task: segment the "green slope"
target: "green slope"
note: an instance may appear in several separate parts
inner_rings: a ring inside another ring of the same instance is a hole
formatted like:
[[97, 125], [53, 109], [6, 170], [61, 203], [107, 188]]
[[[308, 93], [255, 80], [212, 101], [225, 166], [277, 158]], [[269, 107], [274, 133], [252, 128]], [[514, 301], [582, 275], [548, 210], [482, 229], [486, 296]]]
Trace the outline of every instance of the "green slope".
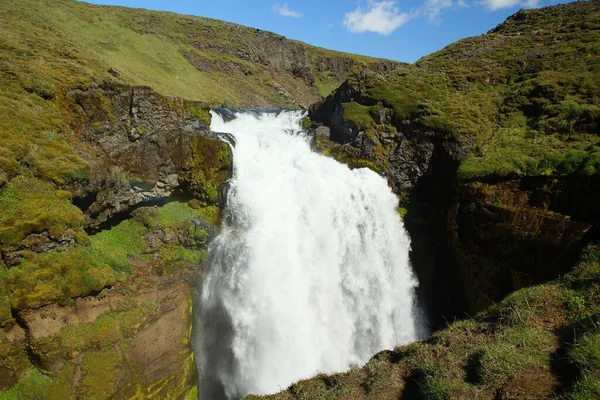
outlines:
[[356, 63], [375, 64], [382, 60], [330, 51], [289, 40], [277, 35], [259, 30], [205, 18], [119, 7], [94, 6], [72, 0], [7, 0], [0, 3], [0, 56], [10, 69], [18, 71], [23, 68], [39, 74], [39, 79], [52, 83], [69, 83], [73, 80], [110, 79], [109, 68], [115, 68], [124, 83], [150, 86], [162, 94], [219, 104], [225, 102], [234, 106], [307, 106], [332, 90], [346, 77], [347, 67], [339, 67]]
[[[600, 173], [600, 33], [600, 7], [598, 2], [582, 2], [537, 10], [521, 11], [485, 35], [461, 40], [416, 62], [386, 74], [362, 73], [351, 76], [349, 83], [357, 92], [356, 101], [365, 105], [372, 105], [380, 102], [393, 110], [393, 120], [398, 130], [402, 128], [401, 120], [407, 120], [440, 137], [454, 138], [468, 155], [462, 160], [458, 173], [460, 179], [470, 179], [484, 176], [563, 175], [574, 173], [589, 175]], [[364, 129], [375, 128], [376, 109], [347, 105], [344, 120], [354, 121]]]

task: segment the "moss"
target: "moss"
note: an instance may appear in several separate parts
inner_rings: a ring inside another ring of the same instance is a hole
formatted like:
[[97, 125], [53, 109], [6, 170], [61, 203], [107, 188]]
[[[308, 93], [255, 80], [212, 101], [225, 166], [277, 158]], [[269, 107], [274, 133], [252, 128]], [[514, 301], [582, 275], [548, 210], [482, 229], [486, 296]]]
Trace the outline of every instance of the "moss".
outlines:
[[307, 129], [311, 128], [311, 127], [313, 123], [310, 117], [306, 116], [308, 117], [303, 118], [301, 122], [301, 125], [303, 129]]
[[54, 251], [33, 256], [23, 261], [21, 265], [10, 270], [8, 276], [8, 280], [12, 293], [12, 307], [18, 310], [44, 305], [56, 301], [66, 304], [74, 297], [83, 296], [114, 284], [119, 280], [125, 279], [131, 272], [131, 264], [128, 256], [135, 255], [140, 256], [145, 248], [145, 243], [141, 237], [145, 230], [143, 224], [133, 221], [125, 221], [111, 229], [90, 237], [88, 246], [79, 245], [72, 247], [65, 251]]
[[97, 400], [102, 400], [109, 399], [115, 393], [116, 389], [117, 380], [121, 372], [121, 354], [114, 348], [110, 347], [97, 352], [91, 352], [85, 355], [82, 361], [82, 378], [81, 383], [86, 394], [86, 398]]
[[150, 229], [155, 229], [159, 227], [166, 228], [180, 228], [185, 222], [189, 223], [192, 219], [197, 218], [204, 220], [214, 225], [218, 225], [220, 221], [220, 211], [218, 207], [214, 206], [207, 206], [194, 199], [188, 203], [175, 201], [158, 208], [143, 208], [135, 212], [135, 218], [141, 222]]
[[192, 116], [201, 120], [208, 126], [210, 126], [211, 121], [210, 108], [196, 105], [191, 105], [188, 107], [188, 111]]
[[327, 148], [323, 150], [322, 154], [333, 158], [339, 162], [345, 164], [351, 168], [368, 168], [376, 172], [380, 173], [382, 168], [382, 163], [363, 157], [352, 148], [347, 146], [338, 146], [331, 148]]
[[365, 130], [371, 128], [375, 126], [375, 122], [371, 114], [375, 111], [375, 107], [371, 107], [362, 105], [355, 102], [348, 103], [342, 103], [343, 111], [343, 122], [352, 122], [361, 130]]
[[32, 348], [36, 353], [41, 354], [46, 358], [55, 360], [59, 357], [64, 357], [68, 359], [74, 358], [90, 349], [104, 349], [120, 343], [125, 339], [133, 337], [138, 330], [157, 312], [157, 305], [151, 302], [141, 303], [134, 301], [122, 301], [115, 311], [105, 313], [100, 316], [92, 323], [83, 323], [67, 325], [54, 336], [31, 341]]
[[77, 232], [81, 232], [84, 220], [82, 212], [69, 202], [70, 194], [63, 191], [58, 191], [50, 184], [37, 179], [24, 176], [19, 176], [8, 183], [0, 194], [0, 207], [3, 211], [0, 217], [0, 243], [7, 245], [16, 244], [30, 234], [47, 231], [53, 236], [57, 238], [64, 236], [75, 237]]
[[219, 189], [228, 177], [228, 172], [231, 167], [231, 153], [228, 144], [211, 138], [201, 136], [197, 136], [192, 139], [191, 144], [193, 155], [187, 166], [190, 169], [192, 182], [199, 187], [202, 194], [202, 199], [209, 204], [217, 204], [219, 200]]
[[402, 207], [397, 207], [396, 210], [397, 214], [401, 217], [400, 218], [404, 220], [405, 217], [408, 212], [408, 210], [406, 208]]
[[90, 237], [90, 242], [89, 249], [90, 255], [100, 258], [112, 268], [117, 273], [130, 275], [131, 271], [129, 256], [140, 256], [147, 246], [142, 237], [146, 230], [142, 224], [136, 221], [126, 220], [115, 227], [101, 232]]
[[70, 380], [66, 379], [69, 374], [72, 375], [72, 367], [66, 366], [55, 378], [47, 375], [42, 374], [39, 370], [32, 368], [22, 374], [17, 384], [7, 391], [0, 391], [0, 399], [5, 400], [32, 400], [41, 398], [51, 400], [61, 400], [76, 399]]

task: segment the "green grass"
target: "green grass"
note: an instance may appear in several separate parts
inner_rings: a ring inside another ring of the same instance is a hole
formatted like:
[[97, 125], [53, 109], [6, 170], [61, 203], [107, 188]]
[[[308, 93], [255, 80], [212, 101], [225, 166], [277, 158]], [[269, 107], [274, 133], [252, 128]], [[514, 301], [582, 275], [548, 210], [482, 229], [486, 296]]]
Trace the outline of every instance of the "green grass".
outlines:
[[0, 216], [0, 244], [7, 245], [15, 245], [29, 235], [48, 231], [50, 235], [58, 238], [62, 236], [78, 237], [82, 235], [82, 228], [84, 220], [82, 212], [70, 202], [71, 196], [70, 192], [55, 189], [52, 184], [32, 177], [19, 176], [9, 182], [0, 193], [0, 208], [2, 212]]
[[371, 114], [374, 112], [375, 107], [371, 107], [362, 105], [354, 102], [348, 103], [342, 103], [343, 111], [343, 118], [344, 122], [353, 121], [359, 129], [364, 130], [375, 127], [375, 122]]
[[[131, 257], [143, 259], [149, 257], [144, 253], [148, 245], [143, 236], [149, 231], [161, 230], [175, 236], [185, 233], [190, 237], [196, 247], [189, 248], [176, 241], [160, 245], [161, 274], [167, 274], [179, 268], [198, 264], [205, 255], [208, 236], [207, 231], [201, 227], [196, 229], [191, 221], [194, 217], [214, 225], [218, 224], [219, 210], [214, 206], [194, 208], [185, 203], [173, 202], [159, 208], [143, 208], [137, 211], [134, 219], [124, 221], [112, 228], [89, 237], [88, 244], [76, 245], [64, 251], [56, 251], [40, 254], [27, 253], [24, 260], [19, 266], [11, 268], [0, 281], [7, 286], [10, 296], [12, 308], [17, 310], [44, 305], [53, 302], [68, 303], [71, 298], [86, 295], [127, 279], [132, 273]], [[8, 310], [4, 319], [9, 321]]]
[[[91, 84], [106, 80], [115, 80], [132, 85], [148, 85], [163, 95], [178, 96], [212, 105], [251, 106], [259, 107], [308, 105], [320, 98], [318, 87], [307, 83], [288, 72], [238, 57], [239, 50], [261, 51], [263, 37], [256, 30], [209, 19], [118, 7], [100, 7], [70, 0], [7, 0], [0, 3], [0, 191], [0, 204], [11, 211], [0, 216], [0, 245], [14, 245], [29, 234], [47, 231], [57, 235], [61, 230], [70, 235], [78, 230], [83, 216], [65, 201], [52, 194], [53, 189], [70, 188], [86, 184], [92, 176], [94, 149], [82, 134], [80, 109], [69, 94], [72, 89], [88, 89]], [[206, 185], [202, 194], [206, 202], [218, 202], [218, 185], [224, 174], [217, 165], [199, 165], [210, 162], [207, 155], [198, 150], [191, 170]], [[380, 60], [334, 52], [305, 45], [292, 43], [306, 49], [309, 59], [316, 63], [322, 58], [346, 60], [372, 65]], [[184, 110], [208, 123], [210, 119], [206, 106]], [[341, 83], [346, 76], [330, 74], [321, 81], [330, 87]], [[212, 65], [214, 69], [205, 71], [192, 64], [194, 59], [200, 59]], [[41, 199], [34, 199], [33, 190], [26, 188], [30, 181], [41, 194]], [[109, 73], [110, 68], [118, 70], [118, 79]], [[206, 44], [222, 46], [217, 51]]]
[[[239, 57], [239, 51], [262, 51], [264, 37], [253, 29], [204, 18], [118, 7], [103, 7], [67, 0], [39, 2], [9, 0], [0, 9], [0, 20], [5, 19], [11, 23], [3, 24], [3, 60], [16, 53], [23, 59], [44, 55], [44, 67], [55, 72], [57, 68], [66, 68], [90, 78], [111, 78], [107, 71], [111, 67], [118, 71], [122, 80], [130, 84], [150, 86], [162, 94], [203, 101], [216, 105], [226, 102], [235, 106], [256, 106], [304, 104], [308, 105], [340, 84], [346, 77], [343, 72], [318, 71], [317, 64], [322, 59], [334, 59], [342, 66], [347, 59], [354, 63], [374, 64], [382, 60], [325, 50], [297, 42], [288, 42], [306, 50], [317, 84], [310, 85], [288, 72]], [[62, 78], [62, 74], [52, 74], [55, 80], [43, 75], [26, 79], [26, 87], [46, 98], [51, 98], [59, 89], [55, 78]], [[272, 87], [276, 84], [293, 95], [288, 99]]]
[[[469, 151], [461, 162], [458, 172], [459, 179], [472, 179], [490, 175], [507, 176], [534, 176], [595, 175], [600, 173], [600, 92], [600, 10], [596, 2], [584, 2], [524, 12], [526, 20], [511, 19], [486, 35], [461, 40], [410, 65], [384, 75], [356, 69], [348, 82], [357, 88], [356, 103], [344, 104], [344, 119], [353, 121], [363, 130], [373, 123], [369, 120], [369, 106], [380, 102], [392, 110], [395, 123], [408, 119], [416, 129], [456, 141]], [[559, 37], [554, 36], [557, 31], [563, 31]]]
[[[436, 332], [426, 341], [411, 344], [377, 354], [363, 367], [332, 375], [319, 374], [313, 378], [295, 383], [280, 393], [263, 397], [267, 399], [327, 399], [416, 398], [424, 400], [494, 398], [500, 393], [508, 398], [562, 398], [575, 400], [596, 398], [599, 394], [600, 344], [600, 245], [594, 244], [583, 250], [579, 261], [571, 273], [558, 281], [519, 290], [475, 317], [455, 322]], [[554, 364], [573, 365], [579, 375], [574, 382], [553, 373]], [[574, 311], [570, 305], [574, 298], [582, 298], [581, 306]], [[576, 333], [576, 340], [565, 337], [562, 332]], [[565, 392], [561, 395], [554, 391], [562, 386]], [[556, 360], [556, 354], [567, 354]], [[248, 396], [253, 400], [260, 397]]]
[[121, 364], [122, 366], [121, 356], [116, 349], [110, 347], [96, 352], [91, 352], [86, 354], [82, 361], [82, 378], [81, 383], [89, 399], [98, 400], [102, 400], [110, 398], [116, 391], [116, 387], [117, 381], [121, 372]]
[[65, 378], [72, 370], [72, 366], [67, 366], [55, 377], [43, 374], [39, 370], [32, 368], [25, 372], [16, 385], [7, 391], [0, 391], [0, 400], [29, 400], [38, 398], [42, 398], [50, 400], [54, 400], [75, 399], [75, 393], [69, 381]]
[[144, 223], [149, 229], [166, 228], [172, 227], [177, 228], [186, 222], [190, 222], [194, 218], [198, 218], [206, 221], [214, 225], [218, 225], [220, 221], [220, 211], [218, 207], [214, 206], [202, 206], [198, 200], [193, 200], [187, 203], [176, 201], [171, 202], [159, 208], [146, 208], [136, 212], [136, 218]]

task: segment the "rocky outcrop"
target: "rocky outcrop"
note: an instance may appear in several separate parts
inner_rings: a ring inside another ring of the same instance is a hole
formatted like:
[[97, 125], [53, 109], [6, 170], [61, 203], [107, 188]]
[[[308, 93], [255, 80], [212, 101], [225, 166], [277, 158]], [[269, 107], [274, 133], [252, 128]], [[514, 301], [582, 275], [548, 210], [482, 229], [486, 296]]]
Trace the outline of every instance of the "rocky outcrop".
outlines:
[[[109, 399], [151, 398], [174, 399], [197, 397], [198, 374], [191, 345], [192, 292], [199, 277], [198, 269], [207, 250], [208, 241], [218, 232], [220, 206], [231, 170], [231, 155], [229, 146], [208, 130], [210, 116], [208, 108], [200, 103], [162, 96], [150, 89], [104, 82], [68, 92], [64, 98], [65, 114], [74, 133], [73, 146], [88, 165], [89, 173], [63, 184], [59, 190], [51, 184], [28, 177], [15, 178], [9, 183], [14, 202], [20, 201], [37, 224], [25, 224], [26, 233], [3, 235], [0, 289], [0, 388], [10, 397], [25, 393], [25, 398], [64, 399], [86, 398]], [[54, 223], [49, 228], [38, 224], [47, 220]], [[30, 206], [33, 201], [42, 201], [40, 208]]]
[[189, 195], [211, 204], [216, 204], [220, 198], [216, 190], [229, 178], [230, 157], [227, 144], [209, 131], [210, 116], [208, 107], [202, 103], [161, 96], [148, 87], [131, 87], [107, 82], [84, 91], [75, 91], [70, 94], [83, 115], [78, 127], [94, 150], [91, 156], [98, 167], [87, 186], [78, 188], [76, 204], [80, 204], [86, 216], [88, 226], [95, 227], [117, 213], [127, 212], [138, 204], [151, 202], [184, 191]]
[[[531, 28], [527, 23], [559, 25], [575, 15], [587, 18], [589, 25], [573, 28], [573, 35], [557, 37], [551, 45], [562, 50], [572, 49], [579, 36], [584, 41], [593, 40], [598, 17], [597, 5], [586, 3], [520, 13], [487, 35], [463, 40], [410, 66], [382, 73], [367, 69], [357, 71], [331, 95], [310, 109], [310, 119], [317, 130], [315, 144], [321, 151], [353, 167], [368, 167], [385, 176], [399, 199], [406, 227], [411, 237], [411, 261], [420, 282], [418, 292], [435, 325], [455, 315], [474, 314], [520, 288], [553, 279], [567, 272], [579, 248], [597, 235], [598, 213], [598, 139], [589, 128], [598, 124], [595, 102], [576, 86], [539, 80], [552, 63], [552, 56], [543, 52], [528, 33]], [[522, 58], [538, 66], [535, 77], [504, 53], [506, 49], [523, 54]], [[588, 70], [574, 57], [568, 67], [585, 79], [590, 78]], [[465, 78], [466, 64], [473, 72]], [[574, 92], [580, 96], [577, 102], [573, 100]], [[535, 33], [549, 35], [547, 30]]]
[[[583, 210], [592, 203], [598, 205], [597, 192], [593, 192], [600, 182], [596, 179], [583, 182], [576, 178], [561, 180], [546, 178], [526, 178], [497, 182], [467, 182], [459, 184], [456, 195], [448, 213], [448, 230], [450, 249], [460, 274], [461, 288], [468, 310], [482, 310], [491, 305], [505, 294], [536, 283], [548, 281], [568, 272], [585, 236], [589, 233], [596, 221], [592, 215], [599, 211], [571, 213], [577, 209]], [[569, 186], [569, 194], [560, 190]]]
[[[252, 29], [233, 25], [219, 28], [226, 28], [229, 42], [223, 41], [219, 43], [203, 40], [196, 40], [196, 35], [191, 35], [189, 39], [192, 46], [200, 50], [217, 52], [221, 54], [226, 54], [237, 59], [260, 65], [270, 70], [289, 74], [300, 79], [310, 86], [315, 86], [315, 80], [324, 74], [338, 82], [344, 81], [348, 76], [352, 68], [361, 62], [354, 56], [311, 47], [299, 42], [290, 40], [280, 35], [257, 29]], [[210, 59], [191, 53], [187, 53], [183, 56], [200, 71], [238, 71], [248, 75], [257, 73], [257, 68], [250, 67], [248, 63], [234, 62], [216, 58]], [[379, 72], [394, 70], [401, 64], [393, 61], [373, 60], [368, 67]], [[204, 33], [210, 36], [217, 33]], [[217, 28], [212, 26], [209, 30]]]
[[[597, 196], [593, 191], [600, 187], [597, 178], [563, 177], [491, 178], [462, 182], [457, 177], [458, 166], [469, 150], [469, 144], [463, 144], [444, 132], [436, 131], [418, 121], [397, 118], [392, 108], [363, 96], [365, 89], [355, 82], [346, 82], [337, 92], [311, 109], [310, 117], [317, 131], [317, 148], [352, 167], [368, 167], [385, 176], [399, 199], [399, 205], [408, 210], [404, 223], [412, 238], [411, 259], [420, 283], [418, 293], [423, 306], [428, 310], [434, 326], [446, 317], [464, 312], [471, 314], [484, 309], [514, 290], [551, 279], [567, 272], [580, 246], [588, 241], [587, 234], [598, 221]], [[369, 113], [372, 122], [364, 126], [347, 104]]]

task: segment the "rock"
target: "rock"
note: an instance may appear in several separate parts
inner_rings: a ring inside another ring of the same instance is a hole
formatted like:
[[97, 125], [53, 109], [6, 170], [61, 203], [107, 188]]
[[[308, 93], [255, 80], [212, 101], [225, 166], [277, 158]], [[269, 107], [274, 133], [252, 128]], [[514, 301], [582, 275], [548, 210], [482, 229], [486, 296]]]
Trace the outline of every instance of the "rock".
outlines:
[[[26, 330], [16, 325], [6, 336], [12, 342], [28, 343], [32, 357], [37, 360], [37, 367], [54, 374], [60, 374], [64, 380], [67, 373], [74, 392], [81, 396], [88, 392], [95, 379], [100, 379], [107, 374], [113, 383], [98, 381], [107, 385], [105, 389], [112, 399], [126, 399], [141, 395], [145, 398], [168, 398], [182, 397], [198, 384], [198, 376], [190, 344], [191, 308], [191, 288], [186, 284], [172, 278], [141, 274], [133, 281], [142, 289], [126, 294], [122, 289], [106, 291], [102, 296], [75, 300], [72, 306], [51, 305], [22, 313], [21, 318]], [[88, 372], [87, 359], [97, 358], [104, 354], [114, 354], [112, 368], [106, 370], [104, 365], [94, 365], [99, 375], [95, 377]]]
[[[142, 202], [168, 196], [185, 186], [201, 199], [210, 202], [218, 202], [218, 196], [211, 192], [229, 178], [229, 167], [230, 159], [228, 146], [221, 147], [219, 138], [208, 130], [209, 118], [208, 107], [200, 103], [165, 97], [145, 87], [133, 87], [104, 81], [98, 88], [72, 92], [72, 97], [82, 110], [82, 126], [93, 145], [102, 150], [96, 154], [97, 163], [113, 171], [109, 174], [100, 170], [93, 176], [88, 187], [79, 187], [76, 196], [80, 199], [95, 193], [95, 201], [84, 206], [87, 227], [95, 227], [117, 213], [127, 212]], [[206, 175], [196, 174], [191, 166], [200, 151], [204, 160], [220, 160], [224, 165], [216, 170], [205, 171]], [[143, 189], [132, 187], [131, 180], [154, 187]], [[204, 179], [219, 179], [219, 182], [206, 181], [196, 182], [198, 176]], [[210, 156], [210, 150], [219, 153]]]

